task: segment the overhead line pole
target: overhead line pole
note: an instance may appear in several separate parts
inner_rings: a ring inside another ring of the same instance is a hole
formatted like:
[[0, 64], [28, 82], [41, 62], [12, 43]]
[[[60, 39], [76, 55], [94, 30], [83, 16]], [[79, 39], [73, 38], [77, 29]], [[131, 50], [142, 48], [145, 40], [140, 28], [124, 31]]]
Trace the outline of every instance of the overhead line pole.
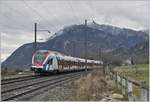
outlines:
[[86, 29], [87, 25], [87, 19], [85, 19], [85, 71], [87, 71], [87, 27]]
[[75, 41], [73, 41], [73, 56], [76, 57], [76, 50]]
[[99, 59], [101, 62], [102, 59], [101, 48], [99, 46]]
[[37, 23], [35, 23], [34, 26], [34, 33], [35, 31], [34, 38], [34, 54], [36, 52], [37, 48], [37, 31], [47, 31], [48, 33], [52, 33], [48, 30], [37, 30]]
[[37, 23], [35, 23], [35, 35], [34, 39], [35, 37], [34, 48], [34, 54], [36, 52], [37, 42]]

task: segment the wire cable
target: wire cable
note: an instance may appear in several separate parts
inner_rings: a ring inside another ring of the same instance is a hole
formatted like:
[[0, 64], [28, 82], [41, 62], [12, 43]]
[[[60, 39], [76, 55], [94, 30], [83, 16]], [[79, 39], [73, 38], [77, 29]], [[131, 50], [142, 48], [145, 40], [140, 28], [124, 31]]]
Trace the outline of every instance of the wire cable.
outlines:
[[[45, 22], [49, 22], [46, 18], [40, 15], [36, 10], [36, 8], [30, 6], [27, 2], [23, 0], [24, 4], [30, 9], [37, 15], [39, 16], [37, 17], [39, 17], [44, 20], [45, 20]], [[52, 25], [51, 23], [50, 25]], [[48, 23], [48, 24], [49, 24], [50, 23]]]
[[80, 22], [80, 21], [73, 8], [71, 4], [71, 1], [68, 1], [68, 4], [71, 10], [73, 15], [78, 22]]

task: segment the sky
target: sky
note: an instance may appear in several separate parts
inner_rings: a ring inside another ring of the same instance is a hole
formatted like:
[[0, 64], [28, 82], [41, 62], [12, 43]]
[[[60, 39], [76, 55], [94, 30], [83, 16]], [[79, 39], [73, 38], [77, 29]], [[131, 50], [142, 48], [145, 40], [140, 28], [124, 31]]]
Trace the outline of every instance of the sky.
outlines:
[[37, 33], [37, 37], [39, 42], [44, 41], [54, 34], [56, 32], [65, 27], [75, 24], [83, 24], [85, 19], [88, 19], [88, 22], [94, 21], [100, 24], [107, 24], [117, 26], [123, 28], [128, 28], [136, 30], [146, 29], [150, 27], [150, 2], [148, 1], [113, 1], [109, 0], [105, 1], [91, 0], [65, 0], [61, 1], [57, 0], [49, 0], [51, 1], [45, 0], [42, 1], [38, 0], [28, 0], [30, 1], [24, 0], [12, 0], [14, 1], [6, 0], [1, 0], [0, 3], [0, 17], [1, 51], [1, 61], [3, 61], [9, 56], [19, 47], [26, 43], [30, 43], [34, 41], [34, 24], [36, 21], [37, 25], [37, 29], [40, 30], [47, 30], [51, 31], [51, 33], [38, 31]]

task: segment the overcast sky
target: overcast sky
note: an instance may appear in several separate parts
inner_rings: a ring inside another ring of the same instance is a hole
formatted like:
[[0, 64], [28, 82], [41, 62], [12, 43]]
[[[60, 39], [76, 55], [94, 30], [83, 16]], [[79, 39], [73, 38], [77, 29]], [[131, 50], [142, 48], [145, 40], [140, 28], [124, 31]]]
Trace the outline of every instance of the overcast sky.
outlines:
[[37, 22], [38, 24], [38, 29], [44, 30], [42, 29], [50, 30], [52, 34], [50, 34], [46, 32], [38, 32], [38, 39], [42, 39], [40, 38], [46, 39], [62, 28], [73, 24], [81, 24], [85, 22], [83, 21], [87, 18], [89, 23], [92, 19], [96, 21], [97, 23], [102, 24], [109, 24], [114, 25], [120, 27], [124, 27], [134, 29], [136, 30], [148, 28], [150, 24], [150, 2], [148, 1], [93, 1], [68, 1], [70, 0], [64, 1], [58, 1], [60, 0], [54, 1], [47, 1], [49, 0], [41, 1], [37, 0], [29, 1], [24, 0], [21, 1], [17, 0], [12, 1], [8, 1], [2, 0], [4, 1], [0, 1], [0, 22], [1, 44], [1, 59], [2, 61], [6, 59], [10, 54], [23, 44], [33, 42], [34, 40], [34, 23]]

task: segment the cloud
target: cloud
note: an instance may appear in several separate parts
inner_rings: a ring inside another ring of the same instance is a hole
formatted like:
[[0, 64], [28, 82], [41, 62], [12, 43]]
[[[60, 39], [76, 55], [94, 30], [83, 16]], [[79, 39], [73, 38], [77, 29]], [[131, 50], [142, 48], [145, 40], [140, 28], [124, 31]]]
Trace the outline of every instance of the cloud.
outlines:
[[150, 27], [150, 2], [148, 1], [93, 1], [72, 1], [68, 0], [64, 1], [33, 1], [35, 0], [30, 1], [26, 1], [24, 0], [20, 1], [16, 0], [18, 1], [0, 1], [0, 21], [1, 43], [1, 48], [3, 59], [7, 58], [12, 52], [20, 46], [26, 43], [33, 42], [34, 40], [34, 23], [37, 22], [38, 24], [38, 29], [44, 29], [49, 30], [53, 33], [50, 34], [46, 32], [38, 32], [38, 39], [46, 39], [59, 30], [66, 26], [68, 26], [74, 24], [83, 24], [85, 19], [88, 19], [88, 22], [93, 19], [97, 22], [101, 24], [109, 24], [114, 25], [120, 27], [125, 27], [133, 29], [141, 29]]

